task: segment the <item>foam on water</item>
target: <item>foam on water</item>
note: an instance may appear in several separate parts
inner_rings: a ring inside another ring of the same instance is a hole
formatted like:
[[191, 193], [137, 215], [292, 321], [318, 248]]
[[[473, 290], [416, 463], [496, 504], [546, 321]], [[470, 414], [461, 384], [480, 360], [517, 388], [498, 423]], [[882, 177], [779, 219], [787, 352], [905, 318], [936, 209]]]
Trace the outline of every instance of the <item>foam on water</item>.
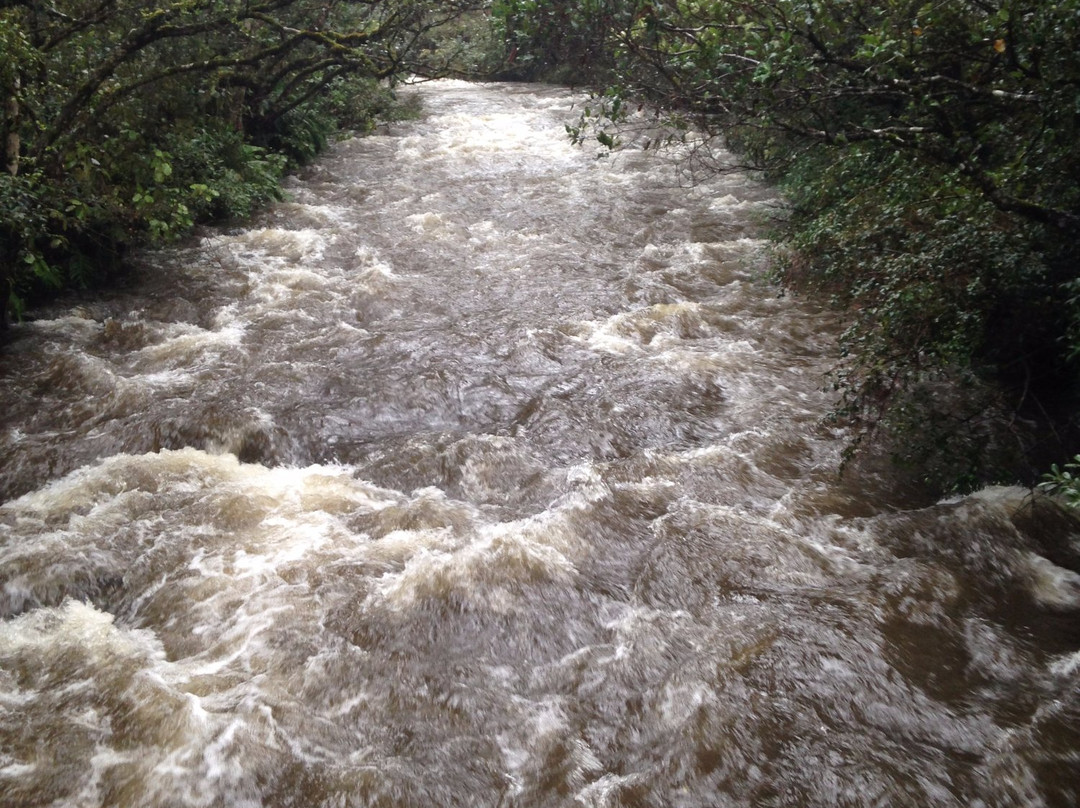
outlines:
[[199, 365], [203, 360], [203, 354], [237, 348], [243, 344], [245, 329], [242, 323], [232, 321], [226, 316], [218, 315], [215, 329], [204, 329], [190, 324], [177, 324], [162, 341], [141, 349], [140, 354], [158, 367], [169, 366], [184, 368]]
[[1068, 515], [1024, 491], [1003, 488], [935, 504], [873, 464], [836, 475], [845, 431], [824, 421], [831, 403], [823, 384], [839, 325], [819, 302], [779, 297], [766, 281], [760, 226], [777, 201], [745, 175], [698, 171], [724, 152], [700, 136], [659, 153], [637, 150], [656, 122], [636, 115], [624, 149], [601, 159], [564, 138], [584, 100], [560, 88], [422, 84], [428, 116], [339, 144], [288, 182], [291, 197], [246, 228], [217, 232], [173, 251], [137, 257], [139, 287], [19, 327], [2, 366], [0, 561], [0, 802], [13, 807], [408, 806], [934, 806], [1076, 805], [1080, 532]]

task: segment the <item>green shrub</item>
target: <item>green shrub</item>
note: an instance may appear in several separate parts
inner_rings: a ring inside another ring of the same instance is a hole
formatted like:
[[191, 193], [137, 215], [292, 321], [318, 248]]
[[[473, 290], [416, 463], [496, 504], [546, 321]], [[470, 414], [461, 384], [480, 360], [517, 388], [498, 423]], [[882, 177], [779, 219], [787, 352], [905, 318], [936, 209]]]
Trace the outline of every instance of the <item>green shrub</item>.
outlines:
[[186, 192], [187, 203], [199, 219], [231, 219], [248, 217], [261, 206], [280, 197], [280, 181], [288, 162], [284, 156], [251, 144], [236, 130], [222, 123], [210, 121], [197, 130], [179, 128], [170, 132], [165, 144], [173, 158], [175, 185]]
[[1049, 472], [1045, 473], [1038, 487], [1043, 492], [1052, 495], [1061, 497], [1071, 507], [1080, 508], [1080, 455], [1075, 455], [1071, 462], [1066, 463], [1060, 468], [1057, 464], [1052, 464]]

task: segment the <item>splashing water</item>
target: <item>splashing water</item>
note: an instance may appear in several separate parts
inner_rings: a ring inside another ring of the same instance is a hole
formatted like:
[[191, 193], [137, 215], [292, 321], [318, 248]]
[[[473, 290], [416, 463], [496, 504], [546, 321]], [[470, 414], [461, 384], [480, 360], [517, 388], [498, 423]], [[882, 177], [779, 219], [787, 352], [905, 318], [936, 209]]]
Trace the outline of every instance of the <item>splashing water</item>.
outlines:
[[1080, 800], [1080, 551], [1072, 521], [1017, 489], [991, 489], [962, 500], [922, 504], [885, 472], [836, 478], [843, 434], [822, 425], [836, 323], [812, 302], [779, 298], [762, 279], [761, 221], [776, 203], [768, 189], [729, 171], [688, 188], [665, 157], [627, 149], [603, 160], [568, 144], [562, 129], [579, 100], [561, 89], [441, 82], [420, 86], [429, 115], [340, 145], [290, 183], [290, 197], [243, 230], [206, 232], [188, 247], [144, 256], [134, 290], [24, 324], [0, 359], [0, 493], [0, 804], [4, 806], [325, 806], [1075, 806]]

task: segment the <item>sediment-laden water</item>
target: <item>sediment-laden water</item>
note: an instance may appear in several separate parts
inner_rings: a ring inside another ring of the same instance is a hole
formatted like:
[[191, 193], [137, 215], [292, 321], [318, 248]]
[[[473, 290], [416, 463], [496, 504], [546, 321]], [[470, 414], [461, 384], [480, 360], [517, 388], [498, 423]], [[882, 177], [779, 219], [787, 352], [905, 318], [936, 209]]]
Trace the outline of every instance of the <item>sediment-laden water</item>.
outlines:
[[419, 86], [427, 117], [342, 143], [289, 184], [290, 198], [242, 229], [207, 231], [196, 244], [143, 257], [132, 290], [24, 323], [0, 357], [0, 805], [321, 808], [372, 806], [710, 806], [1073, 806], [1080, 802], [1080, 583], [1080, 547], [1067, 519], [1019, 489], [992, 489], [964, 499], [927, 505], [881, 470], [835, 475], [844, 433], [824, 425], [823, 375], [835, 360], [832, 316], [807, 301], [780, 297], [763, 279], [762, 222], [777, 204], [769, 190], [734, 172], [688, 185], [671, 157], [629, 147], [605, 159], [568, 143], [563, 128], [582, 102], [562, 89], [446, 83]]

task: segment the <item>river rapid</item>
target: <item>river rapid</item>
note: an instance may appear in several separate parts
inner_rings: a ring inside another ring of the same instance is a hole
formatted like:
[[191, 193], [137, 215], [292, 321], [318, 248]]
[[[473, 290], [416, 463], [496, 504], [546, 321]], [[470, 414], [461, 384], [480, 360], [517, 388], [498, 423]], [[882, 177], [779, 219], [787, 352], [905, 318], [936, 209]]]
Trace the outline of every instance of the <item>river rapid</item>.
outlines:
[[583, 100], [564, 89], [441, 82], [418, 86], [426, 116], [344, 142], [288, 183], [289, 198], [241, 229], [208, 230], [186, 246], [139, 257], [132, 288], [21, 324], [0, 358], [0, 806], [164, 808], [529, 807], [1074, 806], [1080, 803], [1080, 583], [1080, 548], [1069, 519], [1018, 489], [990, 489], [964, 499], [929, 503], [872, 465], [836, 477], [845, 433], [828, 424], [824, 375], [835, 362], [837, 323], [813, 302], [779, 296], [766, 281], [761, 224], [778, 205], [769, 189], [734, 171], [686, 181], [685, 162], [630, 145], [606, 158], [568, 143], [563, 124], [577, 118]]

